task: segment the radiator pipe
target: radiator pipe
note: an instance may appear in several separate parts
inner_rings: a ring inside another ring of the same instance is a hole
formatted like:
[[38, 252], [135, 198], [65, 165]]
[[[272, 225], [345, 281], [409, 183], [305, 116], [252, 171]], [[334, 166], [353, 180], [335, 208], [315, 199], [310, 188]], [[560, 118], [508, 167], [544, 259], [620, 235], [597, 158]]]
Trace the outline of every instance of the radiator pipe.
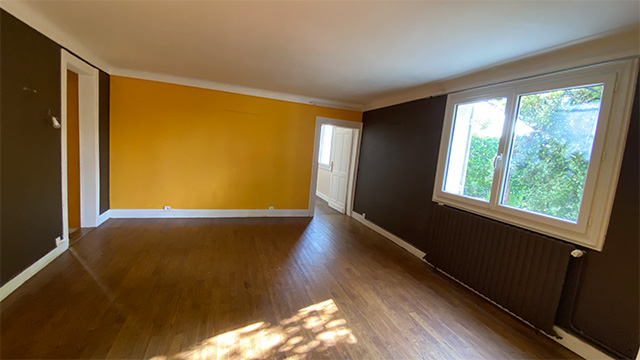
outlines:
[[[575, 313], [575, 302], [580, 286], [580, 280], [585, 259], [578, 260], [579, 265], [577, 279], [572, 290], [570, 305], [570, 309], [567, 324], [570, 332], [579, 336], [588, 341], [617, 358], [626, 358], [625, 356], [603, 343], [585, 333], [573, 324], [573, 317]], [[586, 250], [576, 249], [571, 252], [571, 256], [575, 258], [581, 258], [586, 254]]]

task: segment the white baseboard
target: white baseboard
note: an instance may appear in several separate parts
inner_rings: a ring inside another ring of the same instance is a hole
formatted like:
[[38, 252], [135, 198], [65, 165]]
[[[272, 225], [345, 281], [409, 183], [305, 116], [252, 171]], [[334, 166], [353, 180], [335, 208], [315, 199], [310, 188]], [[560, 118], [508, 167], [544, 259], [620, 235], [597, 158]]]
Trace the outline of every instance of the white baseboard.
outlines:
[[109, 212], [109, 218], [234, 218], [257, 217], [308, 217], [309, 213], [308, 209], [276, 209], [272, 210], [266, 209], [230, 210], [196, 209], [174, 209], [170, 210], [154, 209], [111, 209]]
[[[603, 352], [576, 336], [567, 332], [555, 325], [553, 329], [561, 338], [554, 337], [542, 332], [544, 334], [568, 349], [588, 360], [595, 359], [602, 359], [611, 360], [612, 358]], [[366, 226], [387, 238], [411, 253], [422, 260], [425, 255], [425, 253], [403, 240], [375, 224], [367, 220], [360, 214], [353, 212], [352, 217]], [[439, 269], [438, 270], [444, 274], [500, 308], [533, 327], [533, 326], [519, 317], [467, 285]]]
[[328, 196], [321, 193], [322, 192], [317, 191], [316, 194], [316, 196], [320, 197], [323, 200], [327, 202], [329, 202], [329, 198]]
[[559, 338], [548, 336], [563, 346], [584, 358], [588, 360], [595, 359], [601, 359], [612, 360], [613, 358], [581, 339], [579, 337], [569, 333], [563, 329], [554, 325], [553, 330], [561, 337]]
[[0, 288], [0, 301], [4, 300], [9, 295], [52, 261], [68, 248], [68, 241], [64, 241], [58, 246], [34, 263], [8, 282]]
[[103, 223], [110, 218], [110, 211], [112, 210], [106, 210], [106, 211], [98, 216], [97, 221], [96, 227], [101, 225]]
[[373, 223], [365, 219], [362, 215], [357, 213], [358, 212], [353, 211], [351, 216], [356, 220], [378, 233], [382, 235], [398, 245], [415, 256], [422, 260], [422, 259], [426, 254], [409, 243], [403, 240], [384, 229]]

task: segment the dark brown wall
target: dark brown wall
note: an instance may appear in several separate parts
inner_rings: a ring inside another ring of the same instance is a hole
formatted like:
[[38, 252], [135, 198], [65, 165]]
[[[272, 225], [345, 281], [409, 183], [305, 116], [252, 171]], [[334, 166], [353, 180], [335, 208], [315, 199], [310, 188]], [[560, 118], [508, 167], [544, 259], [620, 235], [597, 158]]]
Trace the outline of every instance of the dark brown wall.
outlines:
[[1, 169], [0, 182], [1, 232], [0, 247], [1, 257], [0, 272], [0, 283], [5, 283], [55, 247], [55, 238], [62, 235], [61, 192], [61, 161], [60, 130], [53, 128], [47, 115], [50, 110], [55, 117], [60, 117], [60, 47], [55, 43], [2, 10], [0, 17], [0, 117]]
[[604, 248], [602, 252], [589, 251], [583, 262], [576, 262], [570, 272], [557, 320], [561, 326], [592, 340], [609, 349], [617, 356], [632, 358], [636, 356], [639, 347], [640, 319], [640, 230], [638, 222], [640, 218], [640, 151], [639, 140], [640, 136], [640, 85], [636, 91], [633, 111], [626, 144], [624, 156]]
[[[59, 119], [61, 110], [60, 77], [60, 46], [3, 10], [0, 10], [0, 198], [0, 284], [4, 284], [50, 251], [55, 248], [55, 238], [62, 235], [61, 184], [61, 159], [60, 130], [53, 128], [47, 115], [49, 111]], [[105, 138], [104, 130], [108, 131], [108, 113], [101, 109], [100, 138]], [[109, 93], [101, 91], [100, 102], [108, 104]], [[101, 176], [108, 176], [108, 161], [105, 169], [101, 163]], [[105, 74], [100, 77], [101, 90], [109, 76]], [[108, 198], [108, 186], [101, 190], [101, 198]]]
[[110, 209], [110, 201], [109, 192], [110, 184], [109, 180], [110, 162], [109, 153], [110, 149], [109, 144], [110, 106], [110, 76], [106, 73], [100, 70], [99, 79], [99, 147], [100, 169], [100, 212], [101, 214]]
[[358, 170], [354, 210], [359, 213], [365, 213], [368, 219], [421, 249], [425, 249], [428, 239], [430, 220], [434, 209], [431, 201], [443, 120], [446, 102], [446, 95], [433, 98], [424, 99], [372, 111], [365, 112], [363, 118], [364, 126]]
[[[446, 100], [445, 95], [397, 105], [364, 113], [361, 155], [359, 162], [354, 210], [359, 213], [366, 213], [367, 219], [414, 245], [425, 252], [434, 245], [429, 243], [437, 240], [428, 236], [435, 204], [431, 200]], [[636, 95], [636, 111], [633, 116], [604, 251], [600, 253], [591, 250], [581, 261], [572, 260], [566, 281], [557, 321], [564, 327], [574, 325], [572, 332], [590, 339], [604, 350], [618, 356], [634, 357], [638, 349], [639, 274], [638, 191], [639, 186], [638, 162], [638, 129], [639, 115]]]

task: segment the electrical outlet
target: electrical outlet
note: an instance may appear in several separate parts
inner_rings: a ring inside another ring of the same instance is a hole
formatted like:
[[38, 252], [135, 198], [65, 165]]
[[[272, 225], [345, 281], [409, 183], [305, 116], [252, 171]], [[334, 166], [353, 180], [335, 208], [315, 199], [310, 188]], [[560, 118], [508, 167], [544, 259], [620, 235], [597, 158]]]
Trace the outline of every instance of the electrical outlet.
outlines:
[[56, 246], [60, 246], [63, 242], [60, 236], [58, 236], [55, 240]]
[[171, 209], [171, 207], [169, 206], [164, 206], [164, 210], [166, 211], [170, 211]]
[[270, 210], [274, 210], [274, 206], [270, 206], [269, 209]]

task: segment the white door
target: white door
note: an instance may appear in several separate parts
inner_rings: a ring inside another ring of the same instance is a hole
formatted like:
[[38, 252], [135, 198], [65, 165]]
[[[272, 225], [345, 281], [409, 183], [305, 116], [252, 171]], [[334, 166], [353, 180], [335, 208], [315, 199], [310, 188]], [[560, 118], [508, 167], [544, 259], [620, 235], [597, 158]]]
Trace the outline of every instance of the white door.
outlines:
[[331, 168], [329, 206], [342, 213], [345, 213], [345, 208], [348, 184], [348, 177], [351, 157], [352, 139], [353, 129], [335, 127], [332, 141], [330, 170]]

